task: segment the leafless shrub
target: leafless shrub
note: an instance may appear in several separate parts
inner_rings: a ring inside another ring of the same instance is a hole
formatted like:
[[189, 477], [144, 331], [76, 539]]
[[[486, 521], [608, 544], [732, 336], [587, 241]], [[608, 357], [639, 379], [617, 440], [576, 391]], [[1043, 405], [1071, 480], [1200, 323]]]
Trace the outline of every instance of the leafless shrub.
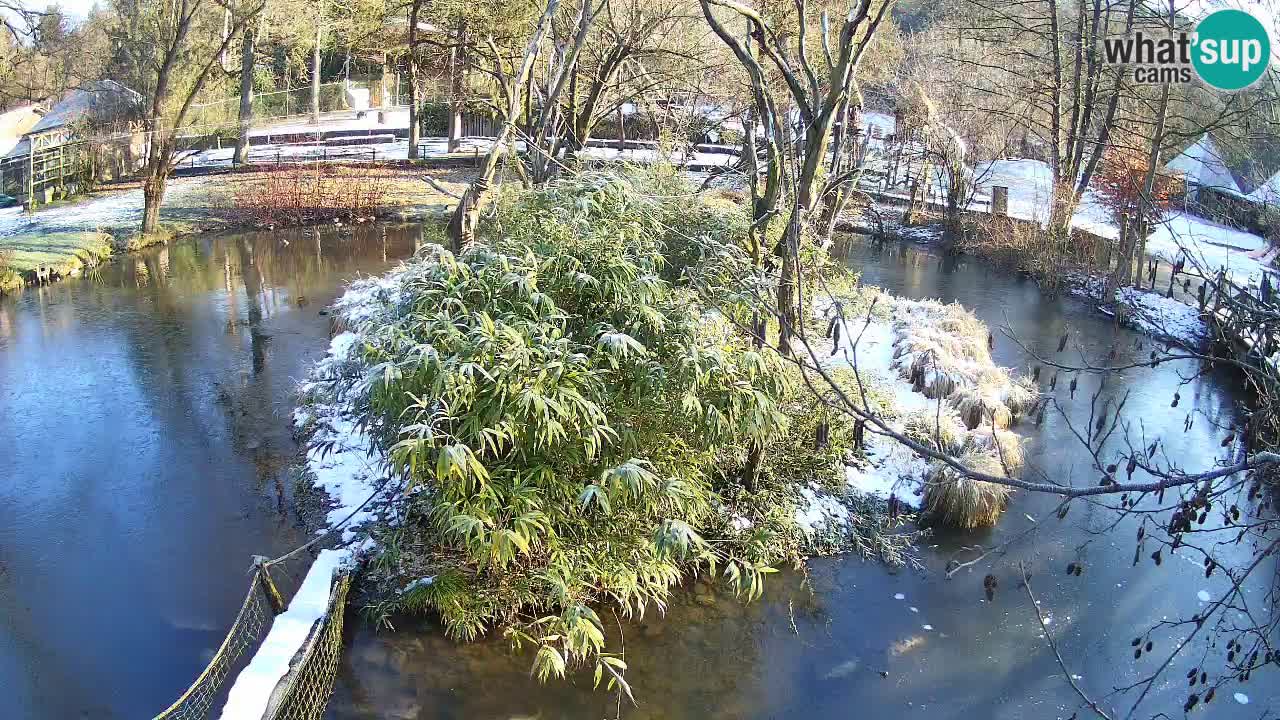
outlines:
[[1056, 236], [1036, 223], [995, 215], [971, 216], [956, 239], [956, 249], [962, 252], [987, 258], [999, 264], [1027, 272], [1048, 286], [1055, 287], [1063, 278], [1064, 270], [1078, 269], [1105, 272], [1109, 261], [1106, 255], [1107, 242], [1102, 238], [1089, 233], [1074, 231], [1066, 238]]
[[315, 164], [273, 169], [259, 174], [238, 188], [232, 199], [233, 208], [248, 214], [257, 224], [264, 226], [293, 226], [335, 221], [362, 222], [376, 217], [385, 204], [388, 189], [385, 179], [373, 168]]

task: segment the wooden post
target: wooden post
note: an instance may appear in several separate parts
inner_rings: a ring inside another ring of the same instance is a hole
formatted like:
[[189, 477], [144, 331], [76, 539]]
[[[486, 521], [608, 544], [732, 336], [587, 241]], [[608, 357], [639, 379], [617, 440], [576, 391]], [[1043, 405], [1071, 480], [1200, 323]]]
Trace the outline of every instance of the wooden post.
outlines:
[[1213, 311], [1215, 315], [1217, 315], [1221, 306], [1224, 292], [1225, 272], [1225, 268], [1219, 270], [1214, 296], [1214, 306]]
[[1008, 215], [1008, 198], [1009, 188], [1005, 186], [992, 186], [991, 214], [996, 215]]
[[258, 579], [275, 615], [279, 615], [284, 612], [287, 608], [282, 596], [272, 580], [270, 576], [268, 568], [265, 563], [266, 558], [259, 556], [254, 559], [258, 572]]
[[29, 149], [27, 178], [28, 192], [28, 204], [29, 212], [34, 212], [35, 205], [34, 186], [35, 183], [34, 178], [34, 138]]
[[626, 147], [625, 122], [625, 114], [623, 109], [624, 103], [620, 103], [618, 107], [618, 146], [620, 157]]

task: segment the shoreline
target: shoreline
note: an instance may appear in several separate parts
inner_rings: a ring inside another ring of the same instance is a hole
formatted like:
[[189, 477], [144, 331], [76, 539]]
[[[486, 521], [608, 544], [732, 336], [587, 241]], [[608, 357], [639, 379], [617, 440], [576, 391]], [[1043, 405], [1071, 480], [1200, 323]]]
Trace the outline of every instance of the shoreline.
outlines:
[[[1117, 297], [1125, 309], [1119, 321], [1125, 326], [1159, 340], [1171, 340], [1198, 347], [1213, 336], [1197, 308], [1147, 288], [1130, 286], [1116, 289]], [[982, 254], [957, 251], [957, 255], [978, 260], [1000, 270], [1024, 275], [1032, 279], [1045, 297], [1064, 296], [1074, 297], [1091, 305], [1094, 313], [1102, 317], [1116, 318], [1116, 314], [1104, 311], [1100, 305], [1105, 277], [1083, 268], [1064, 272], [1062, 285], [1057, 289], [1050, 289], [1032, 273], [999, 262]], [[945, 251], [940, 246], [943, 231], [937, 223], [909, 226], [898, 223], [885, 223], [882, 230], [862, 222], [844, 224], [840, 232], [863, 235], [872, 240], [904, 242], [939, 251]]]
[[[296, 224], [278, 225], [262, 222], [253, 211], [233, 206], [231, 202], [248, 184], [261, 181], [274, 169], [265, 165], [257, 169], [190, 177], [170, 177], [159, 232], [146, 238], [137, 231], [141, 221], [141, 183], [134, 181], [103, 187], [79, 197], [40, 208], [30, 216], [18, 209], [0, 216], [0, 298], [16, 296], [28, 288], [83, 274], [86, 270], [146, 248], [207, 233], [307, 228], [347, 224], [330, 218], [319, 218]], [[453, 177], [455, 171], [398, 164], [367, 168], [363, 165], [328, 163], [323, 168], [369, 170], [376, 172], [384, 190], [384, 205], [357, 224], [384, 222], [426, 222], [437, 218], [455, 201], [418, 178], [426, 170], [447, 185], [457, 185], [465, 178]], [[9, 265], [5, 260], [7, 248], [17, 255]], [[249, 193], [259, 189], [248, 185]]]

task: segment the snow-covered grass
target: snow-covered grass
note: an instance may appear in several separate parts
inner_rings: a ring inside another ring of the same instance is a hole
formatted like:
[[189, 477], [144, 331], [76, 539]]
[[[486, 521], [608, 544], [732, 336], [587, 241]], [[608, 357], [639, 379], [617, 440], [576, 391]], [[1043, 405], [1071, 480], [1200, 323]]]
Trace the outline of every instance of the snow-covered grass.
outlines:
[[1245, 231], [1232, 228], [1183, 212], [1176, 212], [1169, 215], [1155, 227], [1147, 242], [1147, 253], [1173, 263], [1180, 257], [1186, 257], [1188, 268], [1198, 268], [1204, 276], [1211, 275], [1224, 268], [1235, 282], [1244, 285], [1258, 286], [1269, 263], [1262, 262], [1256, 257], [1269, 246], [1266, 239]]
[[[1114, 299], [1123, 306], [1122, 316], [1126, 324], [1158, 339], [1173, 340], [1192, 346], [1200, 344], [1210, 337], [1210, 329], [1200, 314], [1198, 307], [1187, 304], [1180, 300], [1166, 297], [1162, 294], [1129, 286], [1117, 290]], [[1105, 279], [1092, 276], [1083, 276], [1074, 278], [1074, 293], [1099, 303], [1105, 290]]]
[[[952, 397], [967, 389], [982, 387], [993, 393], [1011, 419], [1034, 406], [1035, 390], [992, 362], [986, 346], [987, 328], [970, 313], [958, 306], [929, 301], [913, 301], [881, 294], [877, 305], [887, 308], [887, 317], [858, 318], [846, 317], [831, 367], [856, 367], [859, 375], [888, 393], [894, 409], [887, 418], [893, 430], [927, 444], [932, 442], [934, 424], [949, 427], [951, 451], [966, 447], [971, 457], [993, 461], [998, 469], [1001, 465], [995, 439], [970, 435], [990, 434], [989, 428], [966, 429], [955, 416]], [[896, 501], [900, 506], [921, 509], [926, 477], [933, 471], [929, 462], [895, 439], [868, 431], [862, 457], [846, 466], [846, 490], [854, 494]], [[849, 515], [838, 514], [839, 499], [816, 488], [805, 488], [796, 518], [803, 527], [847, 524]], [[947, 368], [948, 382], [938, 383], [921, 374], [921, 365], [935, 363]], [[1020, 439], [1012, 432], [999, 433], [1000, 448], [1020, 447]], [[1010, 471], [1016, 470], [1015, 458], [1006, 458]], [[833, 306], [819, 309], [825, 317], [834, 312]]]
[[[1043, 225], [1048, 223], [1052, 205], [1052, 171], [1048, 164], [1038, 160], [1011, 158], [977, 164], [974, 171], [981, 190], [989, 194], [993, 186], [1009, 187], [1009, 215], [1018, 219], [1037, 222]], [[1091, 188], [1086, 191], [1072, 219], [1072, 227], [1109, 239], [1118, 238], [1118, 230], [1111, 219], [1108, 211]]]
[[[34, 213], [28, 214], [19, 206], [0, 210], [0, 237], [50, 235], [54, 233], [104, 231], [116, 234], [135, 230], [141, 225], [143, 202], [142, 189], [138, 187], [119, 191], [108, 190], [86, 198], [79, 198], [46, 206], [38, 206]], [[200, 192], [203, 181], [199, 179], [175, 179], [170, 182], [166, 195], [166, 204], [180, 205], [191, 196]]]

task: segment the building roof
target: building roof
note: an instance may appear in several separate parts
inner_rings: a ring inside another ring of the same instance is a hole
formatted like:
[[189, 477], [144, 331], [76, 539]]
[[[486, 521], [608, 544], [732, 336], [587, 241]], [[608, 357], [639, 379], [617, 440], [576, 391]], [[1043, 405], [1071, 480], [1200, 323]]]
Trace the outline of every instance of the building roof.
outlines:
[[99, 80], [80, 88], [70, 90], [41, 117], [11, 144], [0, 143], [0, 158], [7, 159], [26, 156], [31, 152], [31, 137], [66, 127], [89, 115], [105, 118], [117, 117], [136, 108], [143, 98], [140, 94], [112, 80]]
[[1236, 194], [1243, 195], [1227, 163], [1225, 156], [1208, 133], [1202, 137], [1173, 159], [1166, 165], [1167, 169], [1184, 177], [1187, 183], [1206, 188], [1210, 188]]
[[1280, 205], [1280, 172], [1277, 172], [1266, 181], [1253, 190], [1246, 198], [1258, 204], [1275, 206]]
[[116, 114], [131, 109], [141, 102], [142, 98], [138, 93], [112, 80], [98, 80], [84, 87], [68, 91], [59, 102], [55, 104], [36, 126], [31, 129], [30, 133], [37, 134], [72, 124], [90, 113]]

